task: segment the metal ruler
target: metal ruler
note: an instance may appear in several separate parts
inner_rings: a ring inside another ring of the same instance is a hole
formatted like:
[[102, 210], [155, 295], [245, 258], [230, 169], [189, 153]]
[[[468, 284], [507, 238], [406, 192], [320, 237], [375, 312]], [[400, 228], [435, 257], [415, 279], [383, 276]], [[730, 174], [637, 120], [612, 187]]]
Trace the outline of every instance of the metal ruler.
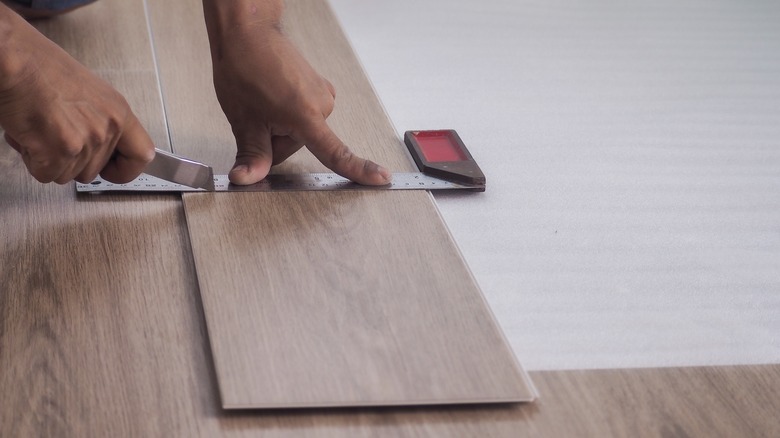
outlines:
[[[308, 191], [361, 190], [472, 190], [479, 191], [484, 190], [484, 186], [477, 186], [447, 181], [421, 173], [394, 173], [392, 183], [385, 186], [368, 186], [358, 184], [332, 173], [312, 173], [302, 174], [269, 175], [263, 180], [256, 184], [243, 186], [230, 184], [227, 175], [217, 175], [213, 176], [215, 192], [263, 192]], [[209, 192], [210, 190], [192, 187], [167, 181], [163, 179], [143, 174], [136, 179], [126, 184], [115, 184], [99, 178], [89, 184], [77, 183], [76, 188], [79, 193], [112, 192]]]
[[369, 186], [356, 183], [333, 173], [285, 174], [268, 175], [264, 180], [252, 185], [234, 185], [229, 182], [227, 175], [214, 175], [211, 166], [158, 150], [154, 160], [147, 167], [142, 175], [127, 184], [114, 184], [99, 177], [89, 184], [77, 183], [76, 188], [79, 193], [129, 192], [265, 192], [363, 190], [458, 190], [485, 191], [485, 177], [454, 129], [430, 131], [406, 131], [405, 142], [420, 172], [412, 173], [394, 173], [392, 183], [384, 186]]

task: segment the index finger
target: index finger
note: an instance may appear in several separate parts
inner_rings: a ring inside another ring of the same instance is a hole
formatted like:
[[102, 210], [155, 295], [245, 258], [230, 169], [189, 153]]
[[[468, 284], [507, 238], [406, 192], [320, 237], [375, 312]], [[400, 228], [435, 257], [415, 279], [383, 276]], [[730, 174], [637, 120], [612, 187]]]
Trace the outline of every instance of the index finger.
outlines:
[[371, 161], [360, 157], [354, 154], [329, 127], [323, 119], [314, 125], [308, 136], [304, 139], [307, 147], [318, 160], [336, 173], [357, 183], [367, 185], [385, 185], [391, 183], [392, 175], [388, 170]]

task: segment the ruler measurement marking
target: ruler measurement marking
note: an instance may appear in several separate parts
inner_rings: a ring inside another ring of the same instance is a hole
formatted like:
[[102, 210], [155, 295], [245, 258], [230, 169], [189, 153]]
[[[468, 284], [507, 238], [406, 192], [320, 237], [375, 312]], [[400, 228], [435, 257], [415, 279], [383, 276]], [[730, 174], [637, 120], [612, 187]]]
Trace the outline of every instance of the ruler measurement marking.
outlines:
[[[363, 186], [334, 174], [315, 174], [272, 175], [260, 182], [249, 186], [235, 186], [230, 184], [227, 175], [215, 175], [214, 180], [216, 192], [271, 192], [294, 191], [344, 191], [367, 190], [425, 190], [448, 189], [479, 189], [476, 187], [447, 181], [419, 173], [393, 173], [393, 182], [386, 186]], [[206, 190], [194, 188], [166, 181], [143, 173], [135, 180], [125, 184], [114, 184], [100, 178], [88, 184], [76, 183], [76, 190], [81, 193], [93, 193], [121, 191], [126, 192], [206, 192]]]

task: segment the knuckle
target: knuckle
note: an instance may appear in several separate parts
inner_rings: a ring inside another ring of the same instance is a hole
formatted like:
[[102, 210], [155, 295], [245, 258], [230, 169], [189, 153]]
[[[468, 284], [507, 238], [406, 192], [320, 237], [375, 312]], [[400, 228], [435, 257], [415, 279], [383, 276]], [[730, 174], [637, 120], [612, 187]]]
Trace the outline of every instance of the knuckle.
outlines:
[[41, 183], [45, 184], [53, 182], [51, 177], [46, 175], [42, 175], [32, 174], [32, 175], [35, 179]]
[[151, 144], [147, 144], [142, 147], [142, 150], [139, 151], [139, 158], [142, 162], [146, 164], [150, 163], [154, 159], [156, 154], [154, 146]]
[[112, 143], [117, 139], [118, 139], [123, 129], [123, 124], [122, 119], [111, 115], [107, 120], [104, 128], [100, 131], [95, 131], [93, 134], [93, 140], [95, 144]]
[[38, 181], [42, 183], [49, 183], [53, 181], [54, 177], [47, 169], [42, 169], [34, 166], [32, 167], [28, 167], [29, 173]]
[[243, 143], [243, 147], [237, 150], [235, 157], [236, 160], [244, 160], [256, 158], [264, 158], [268, 156], [270, 152], [267, 148], [259, 144], [251, 143]]
[[304, 120], [316, 120], [323, 119], [325, 114], [331, 111], [334, 104], [332, 96], [326, 92], [322, 93], [316, 92], [311, 94], [302, 95], [297, 98], [297, 104], [298, 112], [303, 119]]
[[344, 167], [348, 167], [352, 165], [355, 159], [355, 155], [347, 148], [336, 148], [331, 151], [330, 158], [332, 163], [337, 164]]
[[74, 158], [78, 156], [83, 150], [85, 145], [79, 142], [65, 142], [62, 147], [62, 151], [67, 157]]
[[52, 169], [55, 165], [55, 161], [48, 156], [42, 156], [37, 154], [33, 155], [31, 153], [29, 167], [31, 171], [44, 171]]
[[332, 114], [334, 109], [335, 109], [335, 104], [333, 100], [334, 99], [330, 99], [330, 102], [322, 108], [322, 111], [321, 116], [325, 118], [327, 118]]
[[87, 184], [88, 184], [93, 181], [97, 178], [99, 172], [95, 171], [90, 171], [88, 172], [83, 172], [76, 177], [75, 180], [80, 183]]
[[126, 129], [136, 123], [135, 115], [134, 114], [122, 96], [119, 97], [122, 99], [123, 104], [118, 107], [111, 116], [108, 121], [107, 132], [111, 133], [115, 136], [117, 136]]
[[332, 83], [328, 80], [324, 78], [323, 77], [323, 81], [325, 85], [325, 86], [331, 95], [335, 100], [336, 97], [336, 90]]
[[322, 113], [323, 117], [327, 118], [333, 111], [335, 107], [335, 99], [332, 95], [328, 94], [329, 95], [325, 96], [322, 109]]
[[59, 185], [64, 185], [68, 183], [73, 179], [68, 175], [69, 176], [61, 176], [52, 181]]
[[300, 113], [304, 120], [317, 120], [323, 117], [324, 112], [322, 107], [320, 106], [310, 100], [304, 103]]
[[126, 99], [117, 89], [111, 88], [111, 96], [117, 108], [122, 111], [122, 112], [126, 117], [126, 113], [129, 112], [130, 106]]
[[60, 144], [60, 152], [67, 157], [71, 158], [79, 155], [85, 147], [85, 141], [79, 135], [71, 134], [66, 134], [62, 136]]
[[112, 174], [110, 175], [102, 175], [104, 179], [113, 183], [120, 184], [124, 184], [131, 181], [136, 177], [126, 174]]

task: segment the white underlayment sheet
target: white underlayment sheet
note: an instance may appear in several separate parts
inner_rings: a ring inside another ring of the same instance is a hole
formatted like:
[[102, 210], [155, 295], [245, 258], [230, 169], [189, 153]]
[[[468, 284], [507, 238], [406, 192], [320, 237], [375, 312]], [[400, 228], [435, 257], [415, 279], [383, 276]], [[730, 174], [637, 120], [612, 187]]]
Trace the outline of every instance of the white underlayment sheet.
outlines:
[[775, 1], [690, 1], [630, 2], [417, 0], [378, 2], [330, 0], [398, 130], [455, 127], [489, 178], [486, 194], [436, 196], [442, 212], [519, 358], [528, 369], [548, 369], [780, 363], [780, 3]]

